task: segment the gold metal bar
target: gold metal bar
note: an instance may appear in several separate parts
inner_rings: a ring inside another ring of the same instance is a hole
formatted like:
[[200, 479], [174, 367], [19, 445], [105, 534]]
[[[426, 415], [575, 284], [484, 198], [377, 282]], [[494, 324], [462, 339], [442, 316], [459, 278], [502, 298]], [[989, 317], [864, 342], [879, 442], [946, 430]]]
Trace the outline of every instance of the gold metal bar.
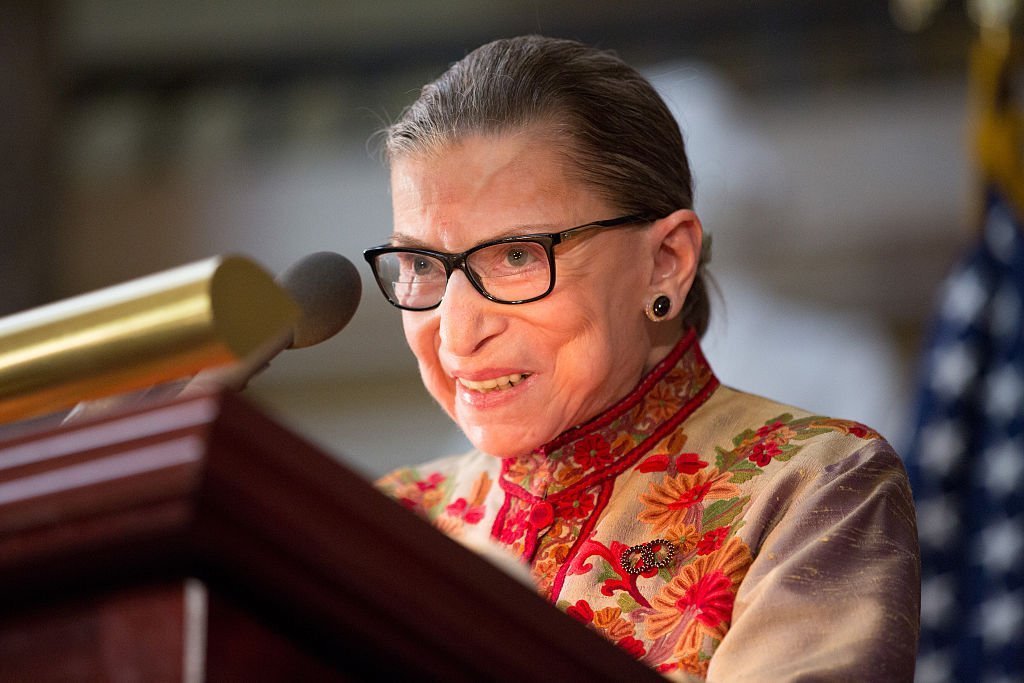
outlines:
[[301, 313], [286, 292], [261, 268], [243, 257], [231, 256], [205, 260], [0, 319], [0, 424], [66, 408], [80, 401], [91, 400], [187, 377], [204, 369], [237, 362], [288, 334]]

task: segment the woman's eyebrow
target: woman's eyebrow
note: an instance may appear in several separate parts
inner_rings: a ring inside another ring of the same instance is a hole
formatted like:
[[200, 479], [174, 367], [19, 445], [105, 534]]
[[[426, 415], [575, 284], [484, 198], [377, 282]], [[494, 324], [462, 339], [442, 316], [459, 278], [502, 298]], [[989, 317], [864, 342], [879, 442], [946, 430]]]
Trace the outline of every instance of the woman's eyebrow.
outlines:
[[396, 231], [389, 237], [388, 242], [391, 246], [424, 249], [432, 249], [432, 247], [423, 241]]
[[[472, 246], [510, 237], [523, 236], [535, 234], [547, 234], [554, 231], [554, 226], [550, 223], [540, 225], [523, 225], [510, 227], [496, 232], [476, 242]], [[389, 244], [398, 247], [414, 248], [430, 250], [436, 250], [436, 248], [420, 239], [400, 232], [393, 232], [389, 239]]]

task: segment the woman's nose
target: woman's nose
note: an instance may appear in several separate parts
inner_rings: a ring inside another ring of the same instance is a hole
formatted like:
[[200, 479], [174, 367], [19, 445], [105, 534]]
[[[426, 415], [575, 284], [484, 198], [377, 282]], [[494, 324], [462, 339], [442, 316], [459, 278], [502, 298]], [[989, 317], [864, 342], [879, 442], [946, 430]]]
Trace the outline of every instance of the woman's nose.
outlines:
[[449, 279], [445, 293], [438, 310], [440, 317], [440, 339], [442, 350], [456, 356], [467, 357], [479, 351], [503, 329], [504, 317], [495, 309], [501, 305], [487, 299], [475, 289], [464, 272], [456, 270]]

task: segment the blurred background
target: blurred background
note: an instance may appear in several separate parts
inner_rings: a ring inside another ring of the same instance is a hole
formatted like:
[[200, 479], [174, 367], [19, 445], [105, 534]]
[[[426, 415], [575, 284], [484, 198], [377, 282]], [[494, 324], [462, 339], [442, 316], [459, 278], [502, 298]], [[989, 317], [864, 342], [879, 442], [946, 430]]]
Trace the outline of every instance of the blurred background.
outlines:
[[[344, 332], [317, 347], [284, 353], [246, 391], [269, 412], [369, 476], [460, 450], [468, 445], [425, 393], [402, 335], [399, 315], [378, 293], [360, 255], [391, 232], [387, 176], [373, 135], [414, 100], [419, 87], [476, 46], [494, 38], [532, 32], [574, 38], [616, 51], [651, 78], [680, 119], [695, 172], [697, 209], [714, 240], [713, 274], [719, 288], [705, 348], [723, 382], [819, 412], [876, 426], [905, 455], [915, 489], [925, 563], [919, 681], [1019, 681], [1024, 665], [1024, 496], [1024, 355], [1020, 321], [1024, 243], [1009, 211], [995, 212], [982, 233], [981, 183], [971, 145], [975, 89], [969, 87], [968, 64], [979, 18], [1013, 11], [1015, 0], [561, 0], [557, 2], [498, 0], [176, 0], [0, 0], [0, 316], [218, 254], [241, 252], [277, 274], [310, 251], [335, 250], [355, 262], [363, 274], [363, 301]], [[989, 156], [1003, 161], [1001, 183], [1024, 198], [1024, 117], [1006, 107], [986, 120], [1011, 137], [990, 139]], [[969, 247], [994, 240], [985, 268], [1015, 260], [1018, 268], [994, 300], [970, 269], [950, 286], [944, 277]], [[1018, 351], [995, 367], [981, 363], [998, 327]], [[930, 332], [940, 297], [948, 320]]]
[[967, 57], [975, 30], [962, 3], [787, 0], [623, 3], [617, 0], [510, 1], [324, 0], [86, 0], [3, 3], [0, 18], [2, 175], [0, 189], [0, 315], [222, 253], [246, 253], [276, 274], [310, 251], [336, 250], [357, 263], [364, 277], [363, 301], [353, 321], [340, 335], [318, 347], [284, 353], [247, 391], [288, 424], [370, 475], [461, 449], [465, 443], [420, 386], [414, 361], [404, 345], [398, 313], [380, 297], [359, 252], [384, 240], [391, 230], [387, 175], [372, 136], [415, 98], [418, 87], [476, 46], [493, 38], [531, 32], [575, 38], [613, 50], [651, 77], [679, 117], [693, 159], [698, 210], [714, 240], [712, 271], [720, 291], [706, 348], [723, 382], [814, 410], [870, 423], [898, 444], [905, 438], [908, 404], [921, 341], [943, 275], [977, 231], [968, 138]]

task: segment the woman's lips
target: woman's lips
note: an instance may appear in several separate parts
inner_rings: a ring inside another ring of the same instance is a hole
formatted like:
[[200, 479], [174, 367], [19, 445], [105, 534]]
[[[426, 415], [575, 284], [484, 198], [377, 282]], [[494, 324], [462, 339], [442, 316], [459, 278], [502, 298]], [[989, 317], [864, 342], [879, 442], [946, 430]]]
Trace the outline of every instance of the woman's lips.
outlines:
[[497, 369], [485, 372], [457, 374], [454, 378], [457, 397], [462, 404], [478, 409], [490, 409], [511, 404], [533, 384], [534, 377], [533, 373], [514, 371], [507, 369]]
[[505, 391], [515, 386], [528, 377], [529, 373], [513, 373], [482, 380], [473, 380], [462, 377], [457, 377], [456, 380], [461, 386], [471, 391], [486, 393], [497, 391]]

